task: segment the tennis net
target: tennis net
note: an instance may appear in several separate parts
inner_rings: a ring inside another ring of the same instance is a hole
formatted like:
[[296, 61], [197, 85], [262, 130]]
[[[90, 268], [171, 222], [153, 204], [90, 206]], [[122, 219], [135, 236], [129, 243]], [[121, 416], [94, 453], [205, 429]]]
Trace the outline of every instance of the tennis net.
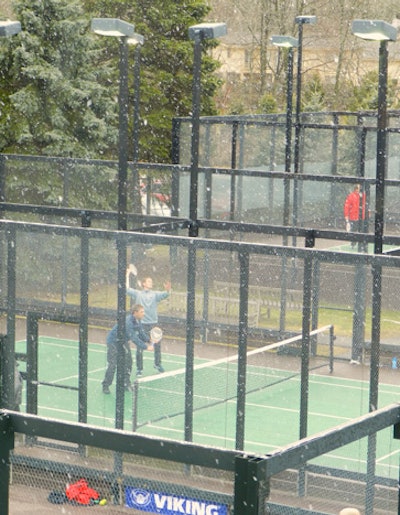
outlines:
[[[135, 381], [132, 399], [132, 425], [134, 431], [144, 425], [154, 423], [164, 419], [181, 415], [185, 413], [185, 393], [186, 367], [153, 376], [139, 378]], [[301, 371], [300, 351], [303, 337], [301, 334], [296, 336], [251, 350], [246, 353], [245, 391], [247, 395], [287, 381], [296, 380], [298, 384]], [[238, 363], [239, 357], [237, 353], [230, 356], [195, 365], [193, 369], [193, 411], [198, 410], [235, 400], [237, 396], [238, 386]], [[322, 367], [329, 367], [329, 372], [333, 370], [334, 343], [333, 326], [329, 325], [310, 332], [310, 347], [309, 372]]]

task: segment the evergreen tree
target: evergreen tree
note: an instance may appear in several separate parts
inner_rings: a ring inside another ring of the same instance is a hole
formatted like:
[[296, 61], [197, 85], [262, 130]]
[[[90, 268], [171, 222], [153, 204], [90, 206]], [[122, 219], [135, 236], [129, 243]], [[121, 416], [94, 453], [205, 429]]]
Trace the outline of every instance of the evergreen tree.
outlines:
[[21, 22], [22, 33], [3, 43], [7, 48], [2, 51], [0, 59], [1, 83], [12, 87], [13, 93], [6, 89], [1, 91], [2, 110], [7, 114], [7, 123], [2, 122], [0, 129], [1, 151], [20, 153], [59, 156], [88, 157], [109, 156], [117, 140], [117, 101], [105, 84], [111, 73], [107, 66], [95, 67], [98, 41], [89, 32], [89, 19], [85, 18], [81, 3], [75, 0], [17, 0], [14, 5], [15, 17]]
[[[188, 36], [188, 27], [203, 22], [209, 10], [207, 3], [201, 0], [133, 0], [129, 2], [122, 0], [82, 0], [90, 16], [120, 18], [135, 25], [135, 31], [143, 35], [145, 40], [141, 53], [141, 78], [140, 105], [141, 115], [139, 159], [148, 162], [170, 162], [172, 117], [189, 116], [191, 111], [192, 87], [193, 45]], [[214, 74], [218, 64], [204, 52], [202, 62], [202, 95], [201, 106], [203, 115], [216, 114], [214, 99], [215, 93], [220, 83]], [[113, 47], [115, 60], [117, 56], [117, 46], [112, 47], [107, 41], [107, 52], [103, 55], [108, 58]], [[204, 41], [204, 47], [208, 48], [217, 44], [217, 41]]]
[[[352, 92], [352, 96], [349, 101], [348, 109], [353, 110], [376, 110], [378, 106], [379, 75], [377, 71], [370, 71], [360, 78], [360, 84], [357, 86], [353, 86]], [[389, 78], [387, 85], [387, 107], [390, 109], [395, 109], [398, 107], [396, 101], [397, 85], [397, 81]]]

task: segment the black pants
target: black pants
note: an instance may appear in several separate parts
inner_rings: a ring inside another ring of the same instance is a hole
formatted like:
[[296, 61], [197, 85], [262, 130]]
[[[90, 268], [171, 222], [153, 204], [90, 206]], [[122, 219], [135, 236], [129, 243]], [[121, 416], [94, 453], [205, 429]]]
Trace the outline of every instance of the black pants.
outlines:
[[[161, 366], [161, 342], [154, 344], [154, 364], [156, 367]], [[143, 350], [138, 348], [137, 347], [136, 356], [136, 366], [137, 370], [143, 370]], [[143, 328], [148, 335], [151, 330], [156, 325], [150, 324], [142, 324]]]
[[[117, 366], [118, 353], [118, 349], [116, 345], [112, 344], [107, 344], [107, 360], [108, 364], [104, 379], [102, 383], [103, 385], [108, 387], [112, 384]], [[124, 346], [125, 354], [124, 386], [131, 385], [130, 378], [132, 370], [132, 355], [130, 347]]]

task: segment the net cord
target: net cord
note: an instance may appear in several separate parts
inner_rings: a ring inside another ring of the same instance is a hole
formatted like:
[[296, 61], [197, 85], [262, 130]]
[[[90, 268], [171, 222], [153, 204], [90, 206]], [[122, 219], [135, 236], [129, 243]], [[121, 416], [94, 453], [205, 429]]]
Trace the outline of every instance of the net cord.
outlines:
[[[252, 350], [247, 353], [248, 357], [276, 349], [297, 341], [301, 341], [303, 334], [300, 334], [287, 339], [283, 340]], [[165, 372], [156, 376], [141, 377], [134, 380], [140, 383], [151, 382], [162, 377], [164, 378], [181, 374], [186, 373], [186, 368], [181, 368], [173, 371]], [[231, 356], [222, 358], [215, 360], [209, 361], [199, 364], [194, 367], [197, 370], [214, 366], [219, 364], [237, 360], [238, 356], [236, 353]], [[310, 331], [310, 336], [316, 335], [327, 331], [331, 329], [332, 325], [328, 325], [317, 329]]]

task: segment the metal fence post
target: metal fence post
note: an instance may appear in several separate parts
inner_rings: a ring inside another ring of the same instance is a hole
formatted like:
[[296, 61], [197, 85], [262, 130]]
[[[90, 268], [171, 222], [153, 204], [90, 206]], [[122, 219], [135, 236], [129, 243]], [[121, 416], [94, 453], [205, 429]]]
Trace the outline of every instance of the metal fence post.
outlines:
[[0, 513], [3, 515], [9, 515], [9, 494], [10, 472], [10, 452], [14, 447], [14, 432], [11, 423], [10, 417], [2, 414], [0, 417]]
[[234, 497], [234, 513], [242, 515], [265, 515], [265, 500], [269, 494], [269, 481], [260, 479], [260, 471], [259, 464], [265, 460], [262, 458], [255, 458], [251, 456], [238, 456], [235, 460], [235, 474]]
[[[393, 438], [399, 440], [400, 440], [400, 423], [398, 423], [393, 426]], [[397, 513], [400, 514], [400, 476], [399, 474], [398, 487], [398, 509]]]

